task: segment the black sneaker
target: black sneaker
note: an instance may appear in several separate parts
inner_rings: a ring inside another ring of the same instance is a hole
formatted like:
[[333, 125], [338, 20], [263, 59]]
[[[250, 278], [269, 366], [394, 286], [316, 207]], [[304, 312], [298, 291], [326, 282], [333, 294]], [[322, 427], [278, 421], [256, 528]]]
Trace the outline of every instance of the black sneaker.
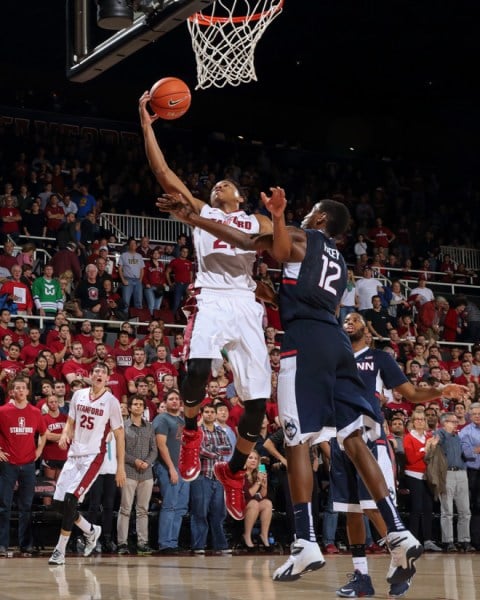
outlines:
[[370, 597], [374, 595], [375, 593], [370, 576], [366, 574], [362, 574], [359, 570], [355, 570], [355, 572], [349, 575], [349, 581], [335, 592], [337, 596], [347, 598]]
[[129, 549], [127, 544], [120, 544], [117, 548], [117, 553], [120, 555], [128, 555], [129, 553]]
[[151, 555], [153, 552], [153, 550], [146, 544], [141, 544], [137, 546], [137, 555]]

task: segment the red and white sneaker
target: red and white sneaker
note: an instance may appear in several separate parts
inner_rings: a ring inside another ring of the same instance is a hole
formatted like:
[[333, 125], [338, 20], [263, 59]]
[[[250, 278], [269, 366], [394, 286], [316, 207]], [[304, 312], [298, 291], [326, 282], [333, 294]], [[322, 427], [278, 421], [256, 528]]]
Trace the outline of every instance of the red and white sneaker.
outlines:
[[219, 462], [214, 465], [214, 472], [217, 479], [224, 488], [224, 493], [226, 508], [231, 517], [236, 520], [243, 520], [245, 511], [245, 500], [243, 491], [245, 478], [245, 473], [244, 469], [233, 474], [227, 462]]
[[202, 430], [190, 430], [184, 429], [183, 431], [179, 459], [179, 471], [183, 479], [188, 482], [195, 480], [198, 476], [201, 470], [200, 455], [200, 448], [203, 438], [203, 434]]

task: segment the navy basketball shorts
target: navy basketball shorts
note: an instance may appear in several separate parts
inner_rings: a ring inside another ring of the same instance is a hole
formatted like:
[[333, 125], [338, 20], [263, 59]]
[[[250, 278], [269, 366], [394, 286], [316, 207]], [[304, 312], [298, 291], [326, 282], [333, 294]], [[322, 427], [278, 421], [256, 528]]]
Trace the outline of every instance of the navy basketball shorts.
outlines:
[[[333, 510], [337, 512], [362, 512], [369, 509], [376, 509], [377, 506], [355, 467], [344, 451], [340, 447], [336, 439], [332, 439], [330, 444], [331, 448], [330, 479], [330, 492], [333, 504]], [[379, 464], [386, 481], [392, 500], [396, 503], [395, 480], [394, 470], [389, 451], [387, 439], [381, 438], [367, 444]]]
[[322, 437], [322, 429], [326, 427], [336, 427], [339, 444], [343, 448], [343, 440], [355, 430], [361, 429], [367, 439], [376, 439], [381, 434], [381, 429], [371, 408], [364, 396], [365, 389], [359, 377], [350, 341], [339, 325], [321, 321], [305, 319], [292, 322], [286, 329], [282, 343], [281, 366], [278, 381], [278, 400], [280, 421], [285, 433], [285, 444], [296, 445], [307, 442], [314, 443]]

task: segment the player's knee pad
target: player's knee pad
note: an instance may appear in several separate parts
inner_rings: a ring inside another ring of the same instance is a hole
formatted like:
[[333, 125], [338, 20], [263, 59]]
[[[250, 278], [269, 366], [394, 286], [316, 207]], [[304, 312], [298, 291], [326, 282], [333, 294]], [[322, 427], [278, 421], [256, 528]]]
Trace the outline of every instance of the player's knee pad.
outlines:
[[265, 414], [266, 406], [266, 399], [256, 399], [254, 400], [245, 401], [245, 410], [238, 426], [238, 432], [241, 437], [250, 441], [255, 441], [257, 438], [260, 431]]
[[211, 359], [196, 358], [194, 359], [189, 359], [187, 365], [187, 375], [184, 380], [182, 386], [182, 397], [185, 404], [187, 406], [193, 407], [201, 403], [205, 396], [205, 389], [211, 370]]
[[64, 531], [72, 531], [74, 522], [79, 518], [78, 505], [78, 498], [74, 495], [68, 492], [65, 496], [63, 503], [63, 513], [62, 522], [61, 526]]

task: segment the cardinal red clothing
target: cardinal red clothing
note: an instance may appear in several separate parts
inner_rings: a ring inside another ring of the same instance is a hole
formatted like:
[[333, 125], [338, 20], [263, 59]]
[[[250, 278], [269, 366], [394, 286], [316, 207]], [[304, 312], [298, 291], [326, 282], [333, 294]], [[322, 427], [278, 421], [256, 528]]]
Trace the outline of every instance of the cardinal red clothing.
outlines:
[[369, 230], [367, 235], [368, 239], [372, 240], [376, 248], [388, 248], [390, 243], [389, 240], [395, 237], [394, 236], [393, 232], [388, 228], [382, 225], [383, 226], [373, 228]]
[[409, 416], [411, 415], [414, 409], [415, 405], [405, 400], [401, 402], [389, 402], [384, 405], [389, 410], [394, 411], [398, 410], [403, 411]]
[[22, 362], [26, 365], [30, 365], [34, 364], [36, 358], [41, 351], [49, 349], [43, 344], [40, 343], [37, 345], [28, 344], [23, 347], [20, 353], [20, 358]]
[[0, 290], [0, 295], [8, 294], [17, 305], [18, 310], [23, 312], [25, 311], [33, 311], [33, 300], [29, 286], [22, 282], [10, 281], [5, 281]]
[[2, 387], [6, 390], [9, 384], [15, 377], [18, 374], [24, 369], [24, 364], [20, 361], [13, 361], [8, 359], [0, 362], [0, 372], [5, 370], [6, 376], [1, 382]]
[[112, 394], [120, 401], [122, 397], [128, 395], [128, 390], [125, 378], [120, 372], [114, 371], [116, 372], [111, 373], [108, 380], [107, 385], [110, 389]]
[[444, 324], [443, 338], [445, 341], [454, 342], [456, 341], [458, 332], [457, 333], [457, 328], [461, 328], [463, 320], [462, 318], [454, 308], [450, 308], [447, 312], [444, 321], [443, 326]]
[[182, 258], [175, 258], [168, 265], [172, 272], [174, 276], [174, 281], [179, 283], [189, 284], [192, 280], [193, 264], [190, 260]]
[[156, 266], [152, 261], [146, 261], [145, 265], [143, 281], [143, 285], [149, 285], [153, 287], [166, 284], [165, 266], [163, 262], [159, 261]]
[[45, 341], [47, 346], [50, 347], [51, 343], [56, 342], [60, 339], [59, 333], [58, 329], [55, 328], [48, 331]]
[[22, 349], [30, 342], [30, 338], [28, 334], [29, 333], [19, 333], [15, 331], [17, 330], [12, 330], [11, 334], [12, 338], [12, 341], [20, 345], [21, 350]]
[[[49, 343], [48, 345], [48, 349], [54, 354], [59, 353], [57, 352], [62, 352], [65, 347], [65, 343], [58, 339], [57, 340]], [[64, 360], [67, 360], [71, 353], [69, 349], [67, 349], [64, 356]]]
[[146, 377], [148, 375], [154, 375], [150, 367], [146, 366], [139, 370], [136, 366], [131, 366], [126, 369], [124, 375], [127, 382], [133, 381], [135, 382], [138, 378], [142, 377]]
[[[92, 341], [88, 344], [88, 345], [84, 346], [84, 357], [87, 358], [92, 358], [96, 353], [96, 348], [98, 344]], [[113, 356], [113, 347], [112, 347], [108, 345], [104, 344], [107, 352], [107, 354], [112, 354]], [[99, 342], [102, 343], [104, 342]]]
[[[62, 206], [56, 205], [48, 204], [45, 211], [47, 229], [52, 232], [57, 231], [61, 227], [63, 220], [64, 215], [65, 217], [65, 212]], [[61, 214], [62, 219], [57, 218]]]
[[[60, 448], [57, 441], [47, 441], [42, 454], [42, 458], [46, 461], [66, 461], [68, 452], [68, 446], [65, 450]], [[56, 418], [47, 413], [43, 417], [48, 431], [55, 434], [61, 434], [64, 428], [68, 418], [66, 414], [60, 413]]]
[[17, 408], [13, 402], [10, 402], [0, 407], [0, 446], [3, 452], [7, 454], [9, 463], [15, 465], [24, 465], [35, 461], [35, 455], [37, 447], [35, 433], [42, 435], [46, 432], [46, 425], [40, 410], [28, 403], [25, 408], [21, 409]]
[[456, 377], [453, 378], [453, 383], [460, 385], [466, 386], [471, 382], [478, 384], [479, 382], [479, 377], [471, 374], [467, 375], [463, 372], [460, 376]]
[[[0, 208], [0, 221], [2, 221], [2, 228], [4, 234], [10, 234], [14, 233], [16, 234], [20, 233], [20, 229], [19, 225], [21, 218], [21, 214], [18, 208], [12, 206], [12, 207], [5, 206]], [[20, 221], [16, 221], [6, 222], [2, 220], [6, 217], [20, 217]]]
[[66, 361], [63, 365], [62, 370], [62, 376], [68, 384], [67, 378], [67, 374], [68, 375], [73, 373], [75, 375], [74, 379], [83, 378], [89, 378], [89, 371], [87, 367], [83, 364], [76, 361], [72, 359]]
[[425, 455], [425, 445], [427, 437], [427, 434], [421, 437], [419, 435], [416, 431], [412, 430], [412, 431], [404, 435], [403, 442], [406, 462], [405, 467], [405, 472], [408, 476], [411, 472], [412, 476], [417, 476], [417, 478], [421, 478], [421, 474], [424, 474], [426, 470]]
[[150, 368], [154, 376], [157, 383], [161, 383], [164, 375], [168, 374], [172, 375], [176, 377], [178, 376], [178, 371], [174, 365], [168, 362], [160, 362], [158, 361], [151, 364]]
[[117, 346], [116, 348], [115, 345], [111, 354], [115, 357], [117, 370], [125, 376], [125, 370], [133, 365], [133, 350], [130, 348], [124, 349]]
[[83, 345], [84, 349], [90, 342], [91, 344], [93, 337], [92, 335], [87, 335], [80, 333], [81, 334], [74, 335], [72, 341], [79, 342]]

